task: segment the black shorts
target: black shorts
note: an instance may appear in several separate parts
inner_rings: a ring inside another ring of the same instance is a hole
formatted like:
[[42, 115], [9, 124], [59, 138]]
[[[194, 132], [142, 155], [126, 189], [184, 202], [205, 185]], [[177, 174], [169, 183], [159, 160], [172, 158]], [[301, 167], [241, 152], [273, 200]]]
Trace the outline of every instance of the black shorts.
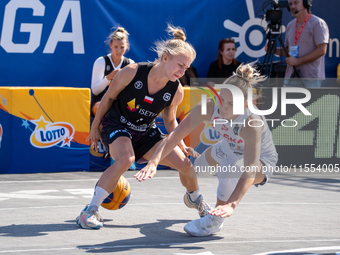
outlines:
[[102, 122], [103, 126], [103, 129], [101, 134], [102, 140], [107, 149], [112, 142], [119, 137], [124, 136], [130, 138], [131, 140], [135, 155], [135, 160], [136, 162], [143, 157], [143, 155], [147, 153], [155, 144], [166, 137], [159, 129], [157, 126], [152, 127], [148, 130], [144, 132], [135, 131], [127, 128], [119, 124], [104, 117]]

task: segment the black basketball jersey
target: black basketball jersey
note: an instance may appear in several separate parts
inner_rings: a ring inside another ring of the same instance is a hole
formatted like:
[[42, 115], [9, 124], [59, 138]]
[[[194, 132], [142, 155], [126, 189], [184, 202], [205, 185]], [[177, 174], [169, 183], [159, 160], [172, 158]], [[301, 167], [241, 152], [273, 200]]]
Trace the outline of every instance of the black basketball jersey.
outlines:
[[[114, 68], [111, 61], [107, 55], [102, 57], [105, 59], [105, 64], [104, 77], [109, 74], [114, 70]], [[108, 89], [108, 85], [100, 94], [96, 95], [92, 94], [92, 95], [91, 108], [92, 106], [92, 105], [101, 100], [104, 95]], [[122, 68], [129, 64], [130, 63], [129, 58], [123, 57], [123, 61], [121, 67]]]
[[121, 92], [113, 103], [106, 116], [108, 118], [116, 122], [125, 127], [133, 130], [142, 132], [147, 130], [151, 127], [155, 125], [155, 119], [158, 115], [165, 107], [170, 106], [179, 84], [177, 80], [175, 82], [169, 81], [164, 88], [151, 96], [148, 92], [148, 84], [147, 82], [149, 73], [154, 64], [150, 63], [139, 63], [137, 73], [133, 79]]

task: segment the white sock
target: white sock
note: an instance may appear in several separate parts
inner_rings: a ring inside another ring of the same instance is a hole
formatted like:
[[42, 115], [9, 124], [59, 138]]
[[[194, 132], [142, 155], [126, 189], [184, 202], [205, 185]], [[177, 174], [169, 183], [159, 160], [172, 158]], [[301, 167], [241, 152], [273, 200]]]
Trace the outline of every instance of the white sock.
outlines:
[[95, 191], [91, 202], [89, 206], [89, 209], [92, 206], [97, 206], [95, 207], [99, 208], [101, 204], [104, 200], [109, 194], [106, 190], [98, 186], [96, 186], [95, 189]]
[[200, 192], [199, 194], [200, 189], [199, 187], [196, 191], [192, 191], [192, 192], [187, 191], [190, 197], [190, 198], [193, 202], [196, 201], [200, 194]]

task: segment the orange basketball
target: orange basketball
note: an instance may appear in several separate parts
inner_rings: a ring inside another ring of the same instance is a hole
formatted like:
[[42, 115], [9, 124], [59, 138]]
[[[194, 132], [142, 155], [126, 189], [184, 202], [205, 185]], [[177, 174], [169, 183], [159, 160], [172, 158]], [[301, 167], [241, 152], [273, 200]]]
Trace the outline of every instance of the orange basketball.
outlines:
[[117, 185], [117, 186], [113, 192], [102, 202], [101, 206], [109, 210], [116, 210], [121, 208], [125, 206], [128, 202], [130, 198], [131, 194], [130, 185], [128, 181], [123, 177], [125, 176], [121, 176]]
[[96, 103], [95, 103], [93, 107], [92, 108], [93, 113], [95, 116], [100, 103], [100, 101]]

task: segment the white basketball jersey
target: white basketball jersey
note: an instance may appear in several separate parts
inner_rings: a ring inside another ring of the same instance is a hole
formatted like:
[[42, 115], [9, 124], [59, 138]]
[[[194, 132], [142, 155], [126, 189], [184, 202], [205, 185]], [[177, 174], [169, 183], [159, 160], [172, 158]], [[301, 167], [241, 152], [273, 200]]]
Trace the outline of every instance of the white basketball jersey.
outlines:
[[[223, 119], [219, 113], [219, 107], [215, 106], [213, 114], [211, 120], [213, 127], [221, 137], [225, 141], [221, 141], [221, 145], [224, 144], [228, 144], [235, 154], [242, 155], [244, 152], [245, 143], [243, 139], [240, 135], [240, 133], [246, 122], [249, 117], [253, 114], [251, 113], [247, 106], [245, 109], [244, 115], [239, 115], [232, 123]], [[264, 161], [270, 160], [272, 164], [273, 161], [277, 162], [277, 154], [275, 146], [272, 139], [272, 135], [264, 116], [260, 116], [263, 122], [263, 126], [261, 138], [261, 148], [260, 159]], [[257, 122], [253, 122], [252, 125], [257, 126], [260, 124]]]

